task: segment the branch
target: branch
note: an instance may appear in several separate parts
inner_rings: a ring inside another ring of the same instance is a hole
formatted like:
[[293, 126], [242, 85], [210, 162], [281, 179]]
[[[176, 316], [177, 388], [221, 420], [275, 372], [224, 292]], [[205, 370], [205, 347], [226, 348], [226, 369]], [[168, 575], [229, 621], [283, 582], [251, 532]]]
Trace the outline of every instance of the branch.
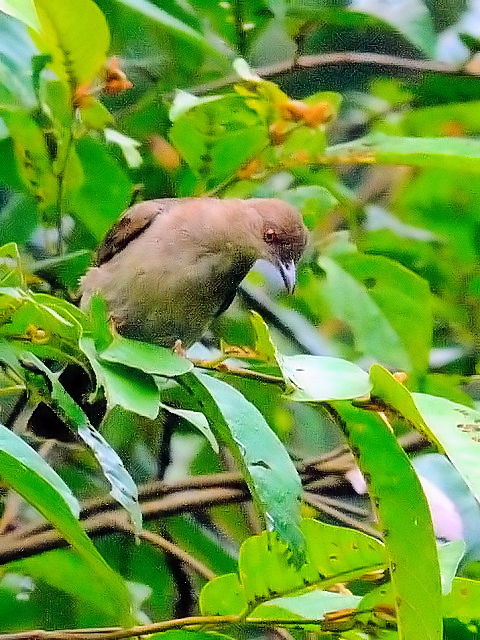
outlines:
[[285, 626], [302, 627], [306, 625], [320, 625], [324, 622], [324, 618], [303, 618], [299, 619], [283, 618], [272, 619], [268, 618], [244, 617], [237, 615], [226, 615], [222, 616], [194, 616], [169, 620], [145, 625], [140, 625], [126, 629], [118, 628], [106, 628], [76, 629], [54, 631], [37, 630], [15, 633], [0, 634], [0, 640], [120, 640], [133, 637], [153, 634], [174, 629], [199, 628], [216, 628], [240, 624], [252, 627], [263, 627], [272, 628], [276, 626]]
[[[344, 51], [346, 52], [332, 52], [313, 55], [304, 55], [297, 58], [258, 68], [254, 70], [261, 77], [267, 79], [275, 79], [293, 72], [317, 68], [345, 65], [368, 65], [393, 69], [402, 72], [411, 72], [415, 74], [432, 73], [447, 75], [469, 77], [476, 77], [480, 75], [473, 65], [456, 65], [430, 60], [405, 58], [400, 56], [370, 52]], [[192, 94], [202, 94], [218, 90], [235, 83], [239, 82], [239, 78], [236, 74], [186, 89]]]
[[[203, 511], [214, 506], [249, 501], [250, 497], [246, 483], [240, 473], [220, 473], [207, 476], [194, 476], [171, 484], [160, 481], [149, 483], [140, 487], [139, 494], [142, 513], [145, 521], [154, 520], [171, 515], [190, 512]], [[365, 530], [367, 525], [344, 514], [321, 496], [311, 493], [320, 480], [322, 489], [337, 486], [340, 477], [355, 464], [353, 458], [347, 447], [340, 447], [334, 451], [297, 463], [296, 467], [307, 490], [303, 499], [320, 510], [333, 516], [349, 525]], [[0, 565], [39, 554], [46, 551], [67, 547], [68, 543], [46, 522], [37, 522], [20, 528], [0, 537]], [[93, 537], [130, 529], [127, 515], [114, 499], [110, 496], [85, 502], [81, 514], [82, 524], [89, 536]], [[406, 450], [417, 450], [427, 442], [416, 431], [402, 436], [399, 440]], [[181, 560], [205, 576], [209, 569], [196, 566], [184, 556]], [[164, 550], [179, 556], [179, 548], [166, 549], [164, 544]], [[373, 529], [367, 532], [373, 534]]]

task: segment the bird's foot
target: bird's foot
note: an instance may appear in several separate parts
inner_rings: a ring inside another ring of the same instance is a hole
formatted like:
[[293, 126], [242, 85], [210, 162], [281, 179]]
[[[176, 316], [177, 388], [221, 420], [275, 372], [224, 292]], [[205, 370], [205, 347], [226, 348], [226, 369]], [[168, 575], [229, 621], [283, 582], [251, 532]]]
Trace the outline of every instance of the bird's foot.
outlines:
[[184, 358], [188, 357], [187, 356], [187, 351], [183, 343], [179, 338], [177, 341], [176, 339], [173, 349], [174, 353]]

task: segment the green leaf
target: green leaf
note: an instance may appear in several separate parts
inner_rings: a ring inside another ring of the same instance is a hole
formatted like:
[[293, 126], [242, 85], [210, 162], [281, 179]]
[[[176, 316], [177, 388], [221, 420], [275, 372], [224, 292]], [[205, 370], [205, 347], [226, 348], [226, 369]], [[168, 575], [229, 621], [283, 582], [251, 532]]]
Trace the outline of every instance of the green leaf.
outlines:
[[267, 423], [261, 413], [234, 388], [222, 381], [205, 374], [195, 371], [183, 379], [202, 403], [202, 409], [212, 423], [216, 425], [220, 435], [228, 444], [232, 452], [245, 471], [246, 479], [254, 499], [264, 518], [269, 531], [275, 531], [283, 541], [287, 543], [297, 560], [303, 555], [303, 537], [299, 529], [301, 484], [297, 472], [284, 447]]
[[332, 256], [322, 255], [317, 262], [326, 274], [321, 291], [333, 314], [348, 324], [352, 331], [358, 351], [399, 369], [409, 371], [424, 371], [428, 365], [428, 357], [432, 331], [431, 299], [427, 282], [401, 265], [382, 256], [364, 255], [353, 251]]
[[422, 0], [398, 0], [393, 4], [386, 3], [382, 0], [370, 0], [366, 2], [359, 0], [353, 0], [351, 7], [354, 11], [365, 12], [378, 18], [391, 26], [403, 35], [421, 51], [430, 57], [435, 57], [436, 47], [436, 36], [432, 19], [426, 3]]
[[380, 524], [384, 532], [385, 546], [388, 556], [396, 610], [399, 638], [403, 640], [415, 640], [420, 637], [430, 640], [440, 640], [442, 636], [441, 593], [440, 570], [434, 532], [428, 505], [419, 480], [408, 458], [388, 426], [376, 414], [356, 408], [346, 403], [335, 403], [334, 407], [339, 413], [345, 432], [361, 470], [365, 475]]
[[97, 241], [101, 241], [109, 229], [127, 207], [131, 198], [132, 190], [132, 183], [113, 156], [109, 153], [107, 147], [98, 141], [91, 138], [83, 138], [77, 142], [76, 149], [84, 174], [84, 181], [80, 188], [71, 193], [70, 200], [73, 216], [81, 222]]
[[364, 396], [370, 392], [371, 386], [367, 373], [354, 364], [339, 358], [305, 355], [287, 356], [280, 353], [272, 341], [268, 327], [258, 313], [251, 311], [250, 318], [256, 335], [255, 350], [267, 362], [278, 366], [284, 378], [286, 386], [285, 398], [292, 401], [303, 402], [325, 402], [331, 400], [350, 399]]
[[[332, 28], [342, 28], [349, 27], [361, 33], [361, 30], [376, 29], [380, 26], [389, 26], [402, 35], [430, 58], [435, 56], [436, 36], [431, 16], [424, 0], [396, 0], [394, 4], [384, 2], [380, 0], [354, 0], [342, 3], [306, 3], [299, 0], [289, 0], [287, 7], [287, 16], [307, 20], [316, 20], [322, 25]], [[342, 9], [346, 5], [348, 9]]]
[[480, 421], [480, 412], [440, 397], [417, 393], [411, 393], [387, 371], [378, 365], [373, 365], [370, 374], [374, 386], [372, 393], [380, 398], [426, 436], [432, 442], [436, 445], [441, 453], [445, 453], [462, 477], [478, 501], [480, 501], [480, 468], [479, 464], [480, 444], [477, 439]]
[[471, 622], [480, 620], [480, 582], [464, 578], [454, 578], [450, 593], [443, 598], [443, 613], [445, 618], [457, 618], [464, 623], [467, 624]]
[[77, 501], [70, 490], [55, 472], [33, 449], [14, 433], [0, 425], [0, 475], [3, 481], [19, 494], [42, 514], [76, 550], [87, 564], [108, 597], [114, 599], [127, 620], [129, 609], [129, 597], [124, 585], [106, 563], [97, 551], [78, 522], [79, 506]]
[[290, 356], [280, 355], [279, 360], [283, 375], [293, 387], [293, 391], [284, 395], [287, 400], [299, 402], [325, 402], [333, 400], [352, 399], [367, 395], [372, 388], [367, 373], [355, 364], [339, 358], [306, 355]]
[[153, 344], [123, 337], [117, 334], [107, 348], [99, 352], [100, 359], [104, 361], [121, 364], [140, 370], [146, 373], [151, 374], [168, 377], [178, 376], [187, 373], [193, 369], [193, 365], [189, 360], [178, 355], [170, 349]]
[[0, 116], [5, 122], [13, 141], [16, 161], [18, 172], [26, 190], [37, 200], [38, 206], [44, 209], [54, 204], [57, 196], [57, 183], [54, 175], [42, 129], [36, 123], [26, 110], [15, 108], [7, 109], [3, 107], [0, 111]]
[[210, 427], [206, 417], [202, 412], [176, 408], [166, 405], [161, 402], [160, 406], [167, 411], [182, 418], [187, 421], [200, 431], [206, 438], [210, 444], [214, 452], [218, 454], [219, 452], [219, 445]]
[[224, 58], [225, 54], [225, 50], [220, 50], [211, 45], [208, 39], [188, 25], [161, 8], [146, 0], [118, 0], [120, 4], [130, 8], [140, 13], [163, 27], [172, 35], [199, 46], [203, 50], [216, 56]]
[[306, 588], [314, 586], [325, 589], [339, 581], [346, 582], [356, 579], [366, 573], [384, 568], [386, 564], [385, 550], [382, 543], [358, 531], [341, 527], [329, 525], [312, 519], [306, 519], [301, 522], [301, 527], [305, 540], [305, 562], [298, 568], [290, 561], [283, 542], [275, 538], [268, 532], [247, 539], [241, 546], [239, 560], [238, 574], [228, 574], [210, 581], [202, 590], [200, 597], [200, 607], [204, 615], [240, 614], [254, 609], [260, 603], [297, 592], [303, 592]]
[[0, 247], [0, 287], [19, 287], [23, 289], [25, 288], [25, 280], [21, 266], [20, 257], [16, 243], [9, 243]]
[[130, 168], [137, 168], [142, 164], [143, 160], [138, 148], [141, 146], [141, 142], [127, 136], [113, 129], [106, 128], [104, 132], [105, 136], [107, 142], [115, 144], [119, 146], [124, 156], [125, 160]]
[[326, 157], [332, 160], [337, 157], [343, 162], [392, 165], [402, 165], [422, 167], [437, 167], [445, 169], [457, 169], [463, 172], [480, 172], [480, 142], [474, 139], [464, 138], [413, 138], [388, 136], [378, 132], [357, 140], [329, 147], [326, 152]]
[[[89, 612], [99, 612], [102, 616], [106, 625], [127, 624], [131, 621], [131, 616], [128, 608], [121, 607], [115, 597], [106, 597], [105, 584], [97, 580], [89, 565], [76, 553], [68, 549], [59, 549], [9, 563], [4, 568], [7, 572], [30, 576], [37, 582], [41, 581], [71, 596], [83, 607], [87, 608]], [[121, 577], [115, 573], [115, 580], [118, 588], [124, 590]]]
[[94, 428], [81, 408], [65, 390], [59, 380], [61, 373], [54, 373], [36, 357], [32, 354], [25, 354], [21, 359], [30, 362], [39, 370], [46, 375], [51, 385], [51, 398], [45, 399], [65, 422], [70, 429], [89, 447], [98, 463], [105, 477], [111, 486], [111, 496], [126, 509], [136, 530], [141, 530], [142, 524], [142, 514], [138, 502], [138, 491], [135, 484], [118, 455], [98, 431]]
[[87, 336], [83, 336], [80, 341], [80, 347], [87, 356], [96, 376], [98, 384], [104, 388], [108, 409], [118, 406], [153, 420], [157, 417], [160, 406], [160, 393], [151, 375], [145, 373], [139, 370], [121, 365], [100, 360], [93, 339]]
[[356, 609], [362, 599], [361, 596], [343, 594], [316, 589], [297, 596], [276, 598], [256, 608], [252, 614], [253, 617], [264, 618], [283, 619], [288, 618], [301, 620], [302, 618], [321, 619], [328, 613], [344, 609]]
[[110, 42], [109, 30], [105, 17], [93, 0], [69, 0], [68, 4], [60, 0], [36, 0], [36, 6], [41, 25], [41, 32], [31, 32], [32, 38], [39, 50], [43, 53], [51, 55], [52, 61], [49, 65], [60, 79], [67, 82], [70, 86], [72, 93], [80, 85], [91, 82], [98, 73], [105, 61]]
[[315, 228], [338, 203], [337, 199], [324, 187], [317, 185], [299, 186], [282, 192], [279, 195], [281, 199], [289, 203], [301, 212], [306, 225], [310, 228]]
[[16, 18], [37, 31], [40, 31], [40, 24], [33, 0], [0, 0], [0, 10]]

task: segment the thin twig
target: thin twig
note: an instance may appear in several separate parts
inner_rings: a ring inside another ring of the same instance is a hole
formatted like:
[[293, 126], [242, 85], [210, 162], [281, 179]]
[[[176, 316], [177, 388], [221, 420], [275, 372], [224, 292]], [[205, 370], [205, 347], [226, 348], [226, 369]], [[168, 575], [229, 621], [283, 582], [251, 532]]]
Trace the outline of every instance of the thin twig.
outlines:
[[117, 530], [121, 529], [127, 533], [138, 536], [139, 539], [149, 543], [176, 558], [189, 567], [207, 581], [212, 579], [217, 576], [214, 572], [193, 556], [175, 544], [160, 535], [145, 529], [140, 532], [136, 533], [132, 526], [124, 525], [126, 526], [119, 525]]
[[0, 634], [0, 640], [121, 640], [128, 638], [162, 632], [174, 629], [199, 628], [219, 628], [235, 624], [253, 627], [261, 627], [270, 628], [279, 626], [303, 627], [307, 625], [321, 625], [325, 618], [303, 618], [294, 620], [290, 618], [269, 618], [243, 617], [239, 615], [226, 615], [222, 616], [192, 616], [132, 627], [127, 629], [107, 629], [97, 628], [77, 630], [62, 630], [54, 631], [37, 630], [15, 633]]
[[222, 372], [220, 373], [228, 374], [245, 378], [254, 379], [258, 381], [282, 386], [286, 383], [283, 378], [279, 376], [263, 373], [249, 369], [233, 367], [223, 362], [218, 363], [215, 361], [210, 362], [201, 360], [193, 362], [196, 367], [208, 370]]

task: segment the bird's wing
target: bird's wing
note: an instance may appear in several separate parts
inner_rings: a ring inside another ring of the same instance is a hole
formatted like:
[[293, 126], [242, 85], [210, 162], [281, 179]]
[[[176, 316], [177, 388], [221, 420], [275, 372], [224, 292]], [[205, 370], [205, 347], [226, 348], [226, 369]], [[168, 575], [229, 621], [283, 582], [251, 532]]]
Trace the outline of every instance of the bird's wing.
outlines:
[[158, 215], [167, 211], [173, 207], [179, 200], [172, 198], [170, 199], [161, 199], [145, 201], [129, 208], [107, 234], [97, 250], [95, 262], [95, 266], [100, 266], [108, 261], [122, 250], [126, 245], [145, 231], [156, 217]]

